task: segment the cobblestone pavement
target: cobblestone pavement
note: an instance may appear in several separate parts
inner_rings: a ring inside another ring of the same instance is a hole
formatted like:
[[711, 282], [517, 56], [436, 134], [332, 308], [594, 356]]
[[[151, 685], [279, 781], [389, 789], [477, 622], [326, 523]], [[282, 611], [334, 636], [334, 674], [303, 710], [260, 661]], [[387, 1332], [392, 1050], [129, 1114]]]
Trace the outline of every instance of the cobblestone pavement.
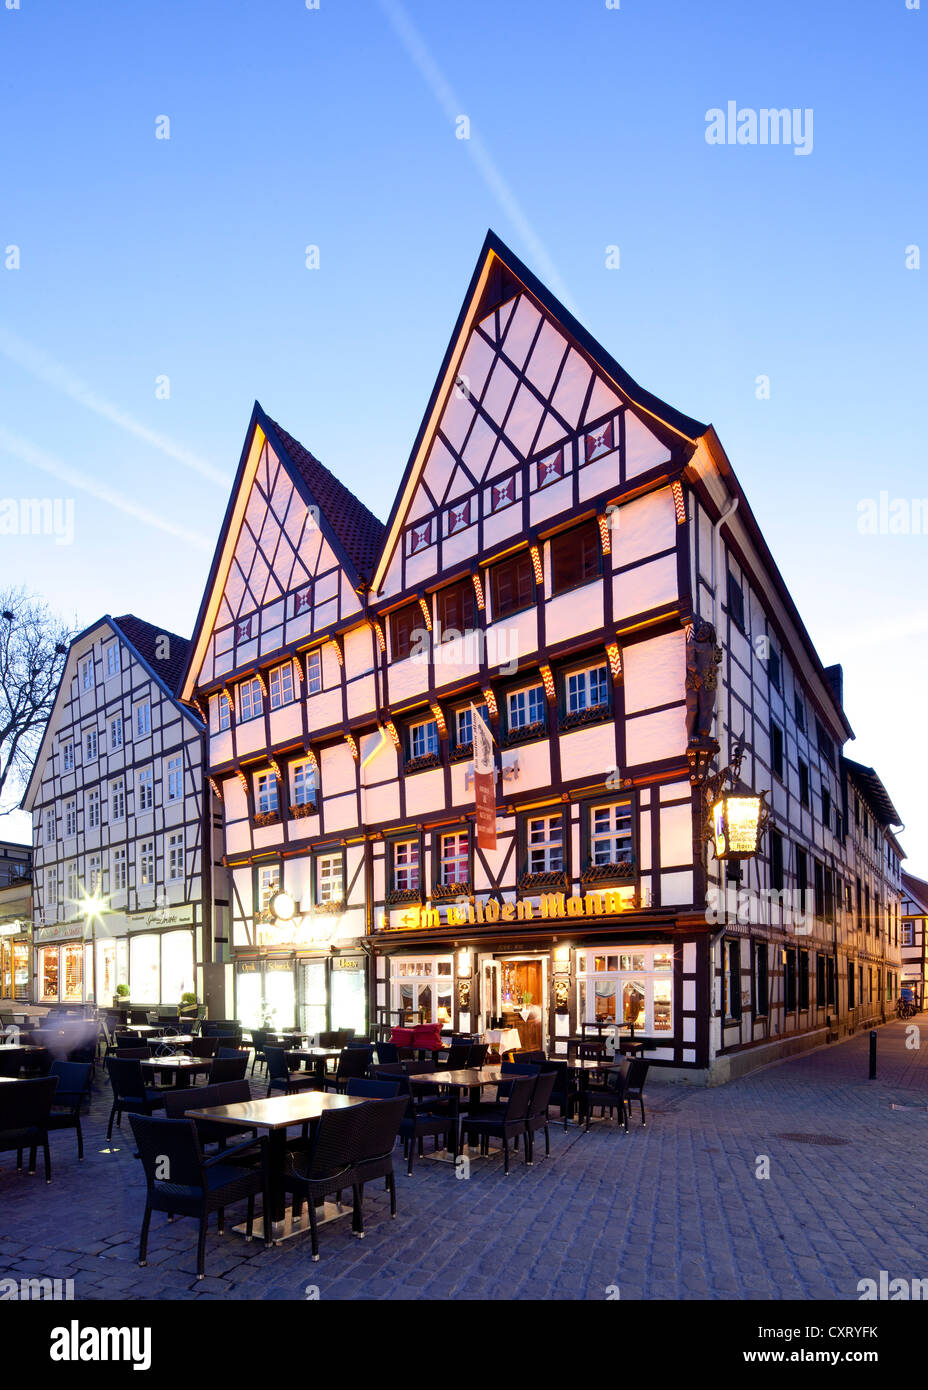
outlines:
[[[551, 1156], [525, 1168], [520, 1157], [507, 1180], [499, 1158], [472, 1162], [470, 1179], [459, 1180], [450, 1164], [421, 1162], [410, 1179], [398, 1162], [398, 1219], [392, 1222], [379, 1182], [365, 1190], [366, 1238], [353, 1238], [348, 1218], [321, 1228], [321, 1262], [313, 1264], [303, 1236], [270, 1250], [232, 1234], [209, 1233], [205, 1281], [195, 1281], [195, 1223], [154, 1215], [146, 1269], [135, 1263], [145, 1186], [126, 1122], [123, 1136], [107, 1146], [108, 1086], [100, 1079], [84, 1126], [86, 1159], [79, 1164], [72, 1130], [51, 1135], [53, 1178], [17, 1174], [14, 1154], [0, 1154], [0, 1277], [73, 1279], [75, 1298], [334, 1299], [604, 1299], [618, 1287], [622, 1299], [855, 1299], [860, 1278], [928, 1278], [928, 1214], [921, 1196], [928, 1180], [928, 1015], [921, 1016], [925, 1047], [910, 1050], [906, 1025], [892, 1023], [879, 1031], [880, 1079], [867, 1081], [867, 1034], [708, 1090], [648, 1080], [649, 1122], [643, 1130], [634, 1115], [627, 1137], [612, 1122], [596, 1120], [589, 1134], [551, 1124]], [[795, 1135], [841, 1140], [830, 1144], [800, 1142]]]

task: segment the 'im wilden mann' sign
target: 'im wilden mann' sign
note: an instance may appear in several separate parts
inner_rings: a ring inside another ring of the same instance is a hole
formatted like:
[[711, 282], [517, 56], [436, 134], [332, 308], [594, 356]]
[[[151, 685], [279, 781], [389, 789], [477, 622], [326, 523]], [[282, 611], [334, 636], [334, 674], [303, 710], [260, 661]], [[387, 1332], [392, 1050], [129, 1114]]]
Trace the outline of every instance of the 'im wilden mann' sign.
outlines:
[[[542, 894], [537, 909], [530, 899], [501, 903], [495, 900], [462, 904], [451, 903], [438, 907], [428, 904], [407, 909], [399, 913], [399, 922], [392, 924], [394, 930], [488, 924], [517, 921], [533, 920], [537, 914], [540, 918], [560, 920], [611, 915], [626, 911], [635, 906], [635, 889], [630, 887], [603, 890], [568, 896], [561, 892]], [[391, 925], [388, 912], [382, 915], [382, 926], [388, 929]]]

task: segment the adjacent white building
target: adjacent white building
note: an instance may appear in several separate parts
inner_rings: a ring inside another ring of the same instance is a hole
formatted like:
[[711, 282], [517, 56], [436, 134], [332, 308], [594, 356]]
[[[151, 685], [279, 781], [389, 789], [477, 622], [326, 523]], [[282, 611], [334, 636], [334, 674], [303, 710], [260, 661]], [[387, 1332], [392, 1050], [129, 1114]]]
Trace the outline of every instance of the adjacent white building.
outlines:
[[213, 954], [213, 897], [222, 898], [221, 842], [213, 830], [212, 793], [203, 784], [203, 725], [195, 710], [182, 704], [176, 690], [187, 659], [188, 641], [129, 614], [115, 619], [107, 615], [73, 639], [53, 710], [22, 805], [33, 817], [34, 1001], [42, 1004], [112, 1003], [118, 986], [128, 986], [128, 999], [139, 1006], [177, 1005], [185, 991], [204, 998], [204, 970]]

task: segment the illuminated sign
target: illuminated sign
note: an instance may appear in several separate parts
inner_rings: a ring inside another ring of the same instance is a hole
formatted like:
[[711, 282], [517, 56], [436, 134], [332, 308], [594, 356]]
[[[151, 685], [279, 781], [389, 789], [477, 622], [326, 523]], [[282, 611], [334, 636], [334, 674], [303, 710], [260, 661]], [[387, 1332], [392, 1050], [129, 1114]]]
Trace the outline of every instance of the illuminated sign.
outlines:
[[489, 925], [534, 920], [536, 916], [543, 920], [569, 920], [614, 915], [637, 907], [635, 886], [623, 886], [615, 888], [591, 891], [581, 895], [568, 895], [560, 891], [542, 894], [537, 902], [530, 899], [500, 903], [494, 900], [461, 904], [448, 903], [435, 906], [430, 903], [403, 910], [396, 915], [400, 920], [391, 923], [388, 913], [383, 913], [381, 927], [405, 930], [472, 925]]
[[716, 859], [737, 859], [754, 855], [757, 851], [760, 821], [761, 801], [760, 796], [741, 796], [729, 795], [721, 798], [713, 808], [712, 819]]

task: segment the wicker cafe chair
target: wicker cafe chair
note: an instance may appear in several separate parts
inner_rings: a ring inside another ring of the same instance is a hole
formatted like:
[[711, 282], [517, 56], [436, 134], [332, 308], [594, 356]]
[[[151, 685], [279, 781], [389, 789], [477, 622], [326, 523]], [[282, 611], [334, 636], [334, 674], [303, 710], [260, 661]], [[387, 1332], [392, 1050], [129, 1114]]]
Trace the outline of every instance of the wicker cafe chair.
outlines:
[[489, 1153], [489, 1138], [498, 1136], [502, 1142], [504, 1158], [504, 1174], [509, 1176], [509, 1140], [515, 1141], [516, 1147], [520, 1136], [525, 1136], [525, 1163], [530, 1163], [530, 1142], [527, 1130], [527, 1121], [532, 1097], [536, 1083], [535, 1076], [513, 1076], [508, 1097], [494, 1106], [469, 1113], [464, 1119], [463, 1126], [466, 1147], [474, 1138], [478, 1139], [484, 1152]]
[[628, 1130], [628, 1115], [625, 1096], [628, 1077], [632, 1064], [628, 1059], [606, 1070], [603, 1081], [597, 1082], [591, 1081], [582, 1095], [582, 1104], [586, 1119], [585, 1129], [589, 1130], [593, 1107], [600, 1106], [603, 1115], [608, 1108], [610, 1116], [616, 1108], [626, 1134]]
[[[182, 1118], [190, 1111], [247, 1102], [252, 1099], [249, 1083], [243, 1079], [238, 1081], [229, 1081], [193, 1088], [180, 1088], [165, 1093], [164, 1102], [166, 1118]], [[201, 1146], [217, 1142], [220, 1150], [224, 1149], [231, 1138], [249, 1135], [255, 1143], [258, 1138], [258, 1130], [246, 1124], [232, 1126], [217, 1121], [197, 1119], [195, 1123]]]
[[79, 1162], [83, 1159], [83, 1138], [80, 1119], [81, 1107], [87, 1097], [87, 1090], [93, 1070], [93, 1063], [55, 1061], [51, 1064], [49, 1076], [57, 1079], [57, 1088], [52, 1097], [52, 1108], [48, 1117], [48, 1127], [49, 1131], [73, 1128], [76, 1132]]
[[642, 1128], [646, 1126], [646, 1120], [643, 1093], [644, 1086], [650, 1063], [641, 1059], [633, 1059], [630, 1063], [626, 1081], [625, 1096], [626, 1110], [630, 1113], [631, 1102], [637, 1100], [640, 1108]]
[[485, 1043], [479, 1043], [470, 1045], [467, 1062], [464, 1065], [469, 1068], [479, 1068], [485, 1065], [487, 1056], [489, 1049], [489, 1044]]
[[150, 1116], [155, 1109], [163, 1108], [165, 1093], [155, 1088], [147, 1087], [144, 1082], [140, 1059], [108, 1058], [106, 1064], [113, 1092], [113, 1105], [110, 1114], [106, 1138], [111, 1141], [114, 1118], [120, 1126], [123, 1112], [138, 1113]]
[[221, 1041], [218, 1035], [194, 1037], [193, 1042], [187, 1045], [190, 1055], [201, 1058], [212, 1057], [216, 1055]]
[[243, 1080], [245, 1077], [248, 1059], [246, 1054], [241, 1053], [236, 1056], [218, 1057], [212, 1060], [207, 1080], [210, 1085], [223, 1082]]
[[580, 1093], [575, 1076], [568, 1063], [553, 1060], [546, 1065], [555, 1073], [555, 1080], [549, 1103], [558, 1106], [566, 1133], [572, 1112], [578, 1104]]
[[42, 1145], [44, 1173], [47, 1185], [51, 1180], [51, 1168], [48, 1137], [48, 1116], [57, 1085], [57, 1078], [44, 1077], [0, 1086], [0, 1152], [17, 1151], [17, 1169], [22, 1170], [22, 1152], [28, 1148], [30, 1152], [28, 1173], [35, 1173], [37, 1147]]
[[407, 1098], [401, 1096], [376, 1100], [356, 1110], [357, 1117], [353, 1140], [351, 1168], [345, 1185], [351, 1185], [355, 1194], [353, 1229], [358, 1236], [364, 1238], [363, 1205], [364, 1185], [383, 1176], [390, 1199], [391, 1219], [396, 1217], [396, 1196], [393, 1157], [397, 1137], [407, 1106]]
[[539, 1130], [543, 1130], [545, 1142], [545, 1155], [550, 1157], [550, 1143], [548, 1113], [548, 1108], [557, 1078], [557, 1073], [552, 1070], [541, 1072], [536, 1080], [526, 1120], [526, 1136], [530, 1163], [534, 1162], [534, 1135]]
[[370, 1049], [356, 1048], [350, 1048], [346, 1046], [342, 1050], [335, 1073], [325, 1076], [324, 1085], [326, 1090], [333, 1089], [337, 1091], [343, 1091], [349, 1078], [359, 1078], [365, 1075], [370, 1064]]
[[316, 1079], [312, 1072], [289, 1071], [285, 1049], [265, 1046], [265, 1055], [268, 1071], [268, 1085], [267, 1096], [269, 1097], [276, 1091], [282, 1091], [286, 1094], [293, 1094], [300, 1090], [315, 1089]]
[[[261, 1192], [264, 1212], [269, 1215], [270, 1207], [264, 1171], [235, 1165], [233, 1161], [239, 1153], [254, 1147], [250, 1140], [206, 1158], [202, 1152], [193, 1119], [155, 1118], [131, 1113], [130, 1120], [147, 1181], [147, 1194], [139, 1247], [139, 1266], [146, 1266], [149, 1227], [153, 1211], [165, 1211], [170, 1222], [175, 1214], [198, 1216], [197, 1279], [203, 1279], [205, 1271], [205, 1246], [209, 1214], [216, 1212], [219, 1235], [223, 1233], [225, 1207], [247, 1199], [246, 1240], [252, 1238], [255, 1194]], [[270, 1246], [270, 1221], [264, 1245]]]
[[450, 1070], [455, 1070], [467, 1067], [472, 1047], [470, 1043], [453, 1043], [448, 1049], [436, 1054], [440, 1068], [446, 1068]]
[[399, 1134], [404, 1143], [404, 1155], [407, 1160], [407, 1175], [411, 1177], [416, 1153], [422, 1157], [424, 1137], [433, 1136], [436, 1151], [440, 1148], [439, 1139], [448, 1147], [449, 1137], [453, 1145], [455, 1124], [446, 1103], [436, 1102], [434, 1097], [418, 1100], [411, 1092], [407, 1099], [407, 1106], [399, 1128]]
[[[304, 1201], [308, 1204], [310, 1221], [313, 1261], [319, 1261], [316, 1204], [324, 1201], [326, 1195], [339, 1193], [342, 1187], [348, 1186], [352, 1165], [359, 1150], [359, 1117], [368, 1106], [323, 1111], [312, 1138], [297, 1141], [288, 1147], [283, 1176], [284, 1191], [292, 1195], [293, 1216], [299, 1217]], [[359, 1235], [360, 1207], [360, 1193], [356, 1184], [352, 1182], [354, 1202], [353, 1228]]]

